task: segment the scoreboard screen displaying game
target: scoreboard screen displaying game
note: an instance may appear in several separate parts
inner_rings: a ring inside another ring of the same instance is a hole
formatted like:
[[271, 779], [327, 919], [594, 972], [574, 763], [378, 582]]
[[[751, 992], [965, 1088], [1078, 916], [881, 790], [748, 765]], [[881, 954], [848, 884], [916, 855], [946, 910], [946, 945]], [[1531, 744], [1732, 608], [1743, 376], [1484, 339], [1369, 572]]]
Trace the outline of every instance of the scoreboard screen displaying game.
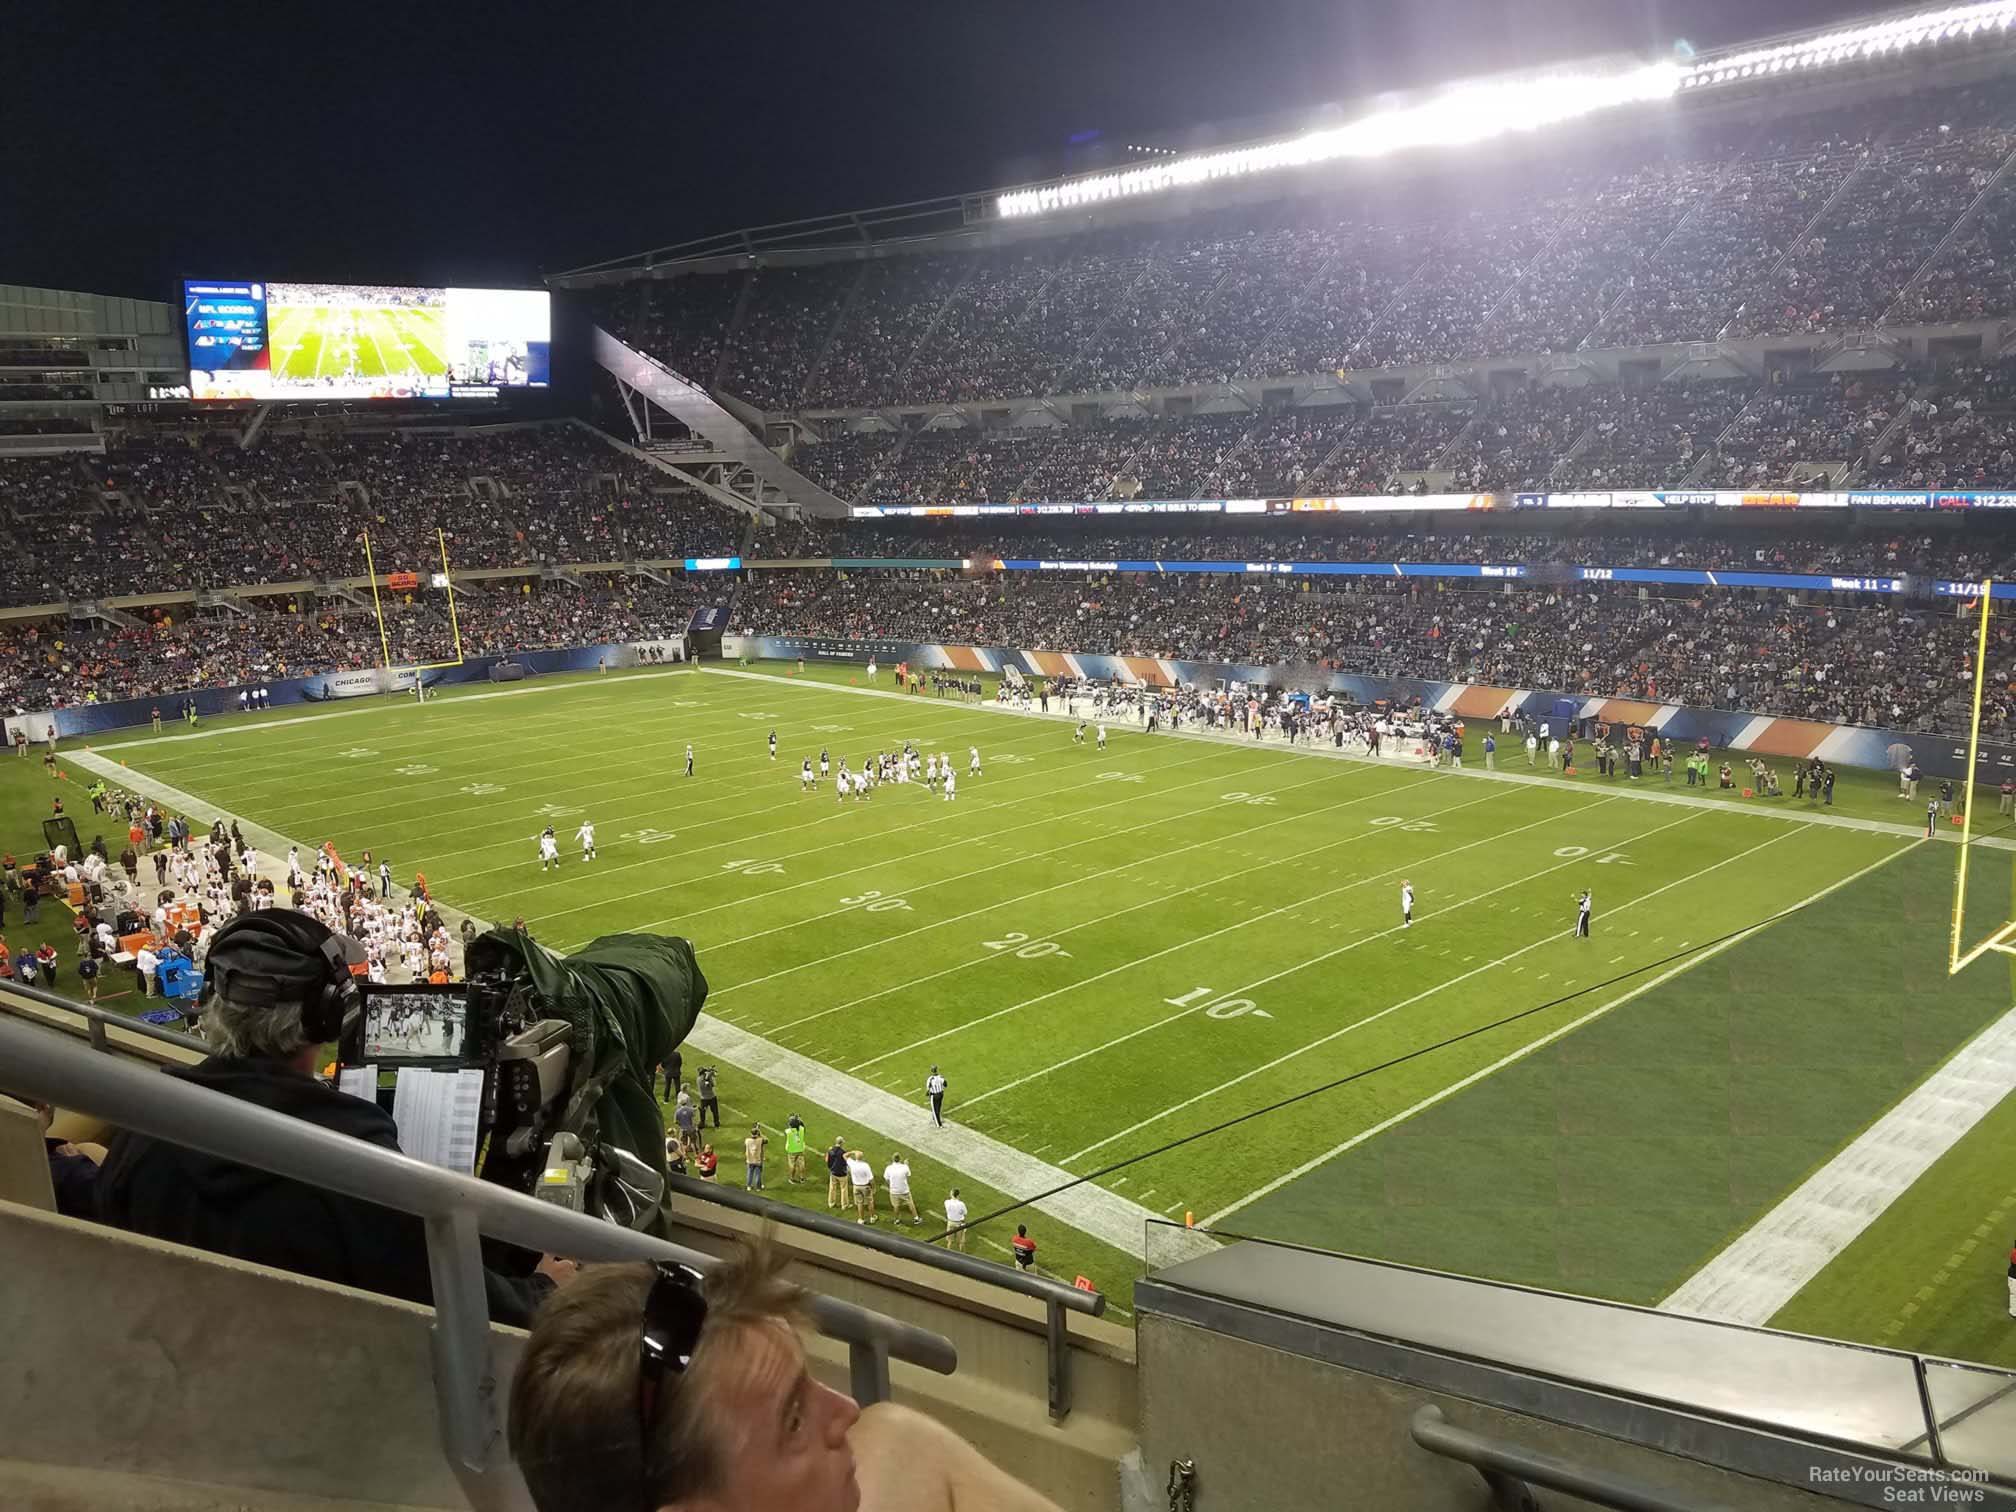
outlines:
[[550, 298], [546, 291], [269, 283], [259, 281], [191, 280], [182, 284], [192, 397], [196, 400], [432, 399], [493, 398], [505, 391], [545, 388], [550, 380]]

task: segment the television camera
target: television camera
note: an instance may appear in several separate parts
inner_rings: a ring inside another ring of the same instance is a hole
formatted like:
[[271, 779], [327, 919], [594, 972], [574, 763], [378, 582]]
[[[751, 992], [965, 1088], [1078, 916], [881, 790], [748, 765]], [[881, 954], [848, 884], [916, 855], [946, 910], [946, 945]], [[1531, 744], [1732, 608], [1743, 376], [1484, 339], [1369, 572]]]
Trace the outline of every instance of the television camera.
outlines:
[[[390, 1070], [481, 1071], [484, 1076], [474, 1172], [476, 1176], [627, 1228], [646, 1229], [658, 1215], [666, 1185], [658, 1167], [603, 1136], [598, 1110], [612, 1073], [594, 1074], [577, 1026], [567, 1018], [546, 1015], [528, 976], [493, 970], [459, 984], [363, 984], [362, 1010], [348, 1016], [338, 1047], [341, 1064]], [[381, 1103], [392, 1094], [380, 1088]]]

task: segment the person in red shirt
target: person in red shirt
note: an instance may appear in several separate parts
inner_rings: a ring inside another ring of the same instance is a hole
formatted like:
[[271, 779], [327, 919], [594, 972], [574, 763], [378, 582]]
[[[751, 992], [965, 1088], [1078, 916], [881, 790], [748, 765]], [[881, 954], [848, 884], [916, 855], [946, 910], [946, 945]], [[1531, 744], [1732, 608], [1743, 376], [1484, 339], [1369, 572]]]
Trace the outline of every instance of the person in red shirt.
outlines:
[[713, 1180], [717, 1178], [718, 1158], [711, 1144], [706, 1144], [696, 1162], [696, 1173], [699, 1178], [705, 1180]]
[[1026, 1225], [1018, 1224], [1015, 1236], [1011, 1241], [1011, 1247], [1016, 1265], [1020, 1270], [1027, 1271], [1033, 1270], [1037, 1248], [1036, 1242], [1027, 1236]]

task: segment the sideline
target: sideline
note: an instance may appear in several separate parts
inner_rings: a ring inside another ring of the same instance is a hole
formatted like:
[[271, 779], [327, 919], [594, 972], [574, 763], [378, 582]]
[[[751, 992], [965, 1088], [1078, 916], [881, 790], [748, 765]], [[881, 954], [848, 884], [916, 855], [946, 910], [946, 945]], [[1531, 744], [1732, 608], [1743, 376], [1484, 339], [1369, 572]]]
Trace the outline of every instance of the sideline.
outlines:
[[[2016, 1083], [2016, 1010], [2012, 1010], [1659, 1306], [1669, 1310], [1749, 1322], [1758, 1307], [1770, 1316]], [[686, 1042], [827, 1107], [857, 1109], [857, 1123], [889, 1139], [934, 1151], [976, 1180], [1017, 1198], [1075, 1179], [1071, 1173], [958, 1124], [937, 1131], [923, 1108], [703, 1013]], [[193, 817], [206, 812], [234, 824], [266, 855], [282, 859], [295, 840], [107, 757], [101, 752], [388, 712], [383, 706], [264, 721], [67, 752], [65, 759], [132, 790], [145, 793]], [[1655, 977], [1350, 1139], [1203, 1220], [1208, 1227], [1374, 1136], [1750, 937], [1747, 931]], [[1147, 1223], [1164, 1215], [1090, 1182], [1035, 1204], [1039, 1210], [1139, 1259]], [[1805, 814], [1627, 788], [1613, 796], [1921, 839], [1916, 827], [1837, 815]], [[1356, 756], [1317, 744], [1301, 747], [1199, 731], [1174, 731], [1175, 738], [1420, 771], [1418, 762]], [[628, 677], [685, 675], [690, 672], [910, 702], [920, 695], [799, 682], [772, 674], [703, 667], [632, 672]], [[1547, 787], [1588, 795], [1590, 787], [1554, 777], [1465, 769], [1441, 774]], [[608, 686], [604, 678], [462, 695], [453, 702]], [[1875, 1181], [1861, 1193], [1866, 1212], [1828, 1208], [1824, 1195], [1858, 1179]], [[1825, 1212], [1844, 1228], [1833, 1245], [1808, 1237], [1814, 1215]], [[1906, 846], [1803, 900], [1812, 903], [1916, 847]], [[464, 912], [436, 899], [457, 951]], [[1032, 718], [1047, 716], [985, 703], [953, 706]], [[1955, 1100], [1964, 1108], [1981, 1104], [1964, 1122], [1955, 1117]], [[2016, 841], [1978, 840], [1980, 844], [2016, 851]], [[1061, 712], [1046, 718], [1068, 722], [1076, 716]]]
[[[201, 799], [150, 775], [128, 768], [94, 751], [73, 751], [65, 758], [125, 789], [149, 796], [190, 818], [193, 826], [199, 815], [207, 814], [221, 820], [227, 827], [235, 824], [263, 858], [280, 864], [274, 873], [277, 890], [285, 881], [284, 862], [289, 849], [298, 845], [305, 858], [315, 855], [316, 846], [298, 841], [207, 800]], [[451, 956], [457, 976], [462, 975], [460, 925], [465, 918], [474, 918], [479, 930], [488, 929], [488, 923], [436, 899], [434, 905], [449, 928]], [[410, 888], [394, 884], [391, 897], [401, 903], [411, 900]]]
[[[923, 1152], [983, 1184], [1017, 1199], [1078, 1180], [1073, 1174], [961, 1124], [956, 1086], [948, 1091], [949, 1121], [943, 1129], [933, 1125], [928, 1109], [703, 1013], [684, 1043], [837, 1112], [845, 1111], [855, 1124], [896, 1142], [896, 1147]], [[1094, 1183], [1083, 1183], [1033, 1204], [1036, 1209], [1134, 1258], [1143, 1258], [1147, 1223], [1164, 1221], [1164, 1215]], [[917, 1083], [921, 1087], [925, 1065], [919, 1061]]]
[[[1762, 924], [1729, 936], [1576, 1018], [1362, 1131], [1200, 1221], [1202, 1227], [1209, 1228], [1340, 1155], [1585, 1026], [1770, 927]], [[1904, 845], [1847, 877], [1838, 880], [1808, 896], [1795, 906], [1805, 907], [1857, 881], [1917, 848]]]
[[1992, 1023], [1657, 1306], [1662, 1310], [1762, 1327], [2016, 1087], [2016, 1007]]
[[[1590, 785], [1539, 774], [1465, 767], [1458, 769], [1427, 767], [1418, 761], [1387, 757], [1373, 758], [1314, 741], [1300, 746], [1272, 737], [1260, 740], [1210, 730], [1159, 731], [1156, 738], [1202, 741], [1257, 750], [1438, 773], [1477, 780], [1545, 787], [1586, 794], [1592, 790]], [[1787, 822], [1836, 827], [1916, 839], [1924, 838], [1921, 826], [1841, 815], [1773, 808], [1762, 803], [1740, 804], [1641, 787], [1619, 786], [1616, 796]], [[770, 684], [857, 696], [916, 701], [924, 697], [885, 690], [845, 687], [823, 682], [800, 682], [780, 675], [702, 666], [696, 669], [702, 676], [746, 678]], [[1076, 713], [1052, 713], [1006, 708], [984, 699], [980, 704], [961, 703], [955, 706], [963, 710], [986, 709], [1004, 716], [1069, 722], [1079, 717]], [[2016, 839], [1974, 837], [1973, 845], [2016, 852]], [[1958, 845], [1960, 834], [1941, 831], [1933, 838]], [[1143, 733], [1138, 725], [1116, 723], [1110, 728], [1137, 734]]]
[[[237, 735], [346, 718], [376, 715], [413, 708], [402, 700], [384, 701], [385, 695], [365, 695], [372, 707], [336, 710], [274, 719], [251, 720], [229, 713], [204, 717], [221, 720], [232, 719], [240, 722], [173, 734], [150, 735], [101, 745], [84, 745], [83, 751], [101, 751], [142, 748]], [[612, 686], [611, 678], [586, 674], [559, 674], [572, 679], [564, 682], [532, 683], [522, 687], [467, 693], [449, 692], [436, 695], [427, 702], [462, 703]], [[615, 675], [622, 681], [684, 674], [694, 670], [689, 665], [668, 668], [630, 669]], [[68, 736], [64, 740], [87, 740], [87, 736]]]
[[[1018, 1199], [1075, 1180], [1069, 1173], [955, 1122], [940, 1130], [932, 1126], [927, 1109], [760, 1038], [703, 1012], [684, 1044], [835, 1110], [852, 1110], [857, 1125], [899, 1146], [926, 1151], [981, 1183]], [[1038, 1210], [1138, 1259], [1143, 1256], [1147, 1222], [1161, 1220], [1163, 1215], [1089, 1182], [1035, 1204]], [[192, 816], [211, 815], [233, 824], [263, 853], [283, 858], [295, 840], [90, 750], [70, 755], [76, 764]], [[459, 924], [468, 915], [437, 899], [436, 906], [449, 926], [454, 950], [459, 956]], [[395, 896], [409, 896], [405, 888], [395, 888]]]

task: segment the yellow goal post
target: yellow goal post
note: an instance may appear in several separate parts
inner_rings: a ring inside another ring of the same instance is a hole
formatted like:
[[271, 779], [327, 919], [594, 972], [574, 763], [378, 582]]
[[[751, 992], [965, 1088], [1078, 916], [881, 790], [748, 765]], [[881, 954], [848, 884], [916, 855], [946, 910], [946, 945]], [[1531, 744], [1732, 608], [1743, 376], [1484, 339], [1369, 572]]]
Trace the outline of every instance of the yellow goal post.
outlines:
[[[2007, 917], [2011, 910], [2006, 876], [2002, 893], [1991, 891], [1980, 903], [1988, 907], [1997, 923], [1979, 938], [1970, 940], [1967, 913], [1971, 885], [1978, 889], [1983, 885], [1972, 865], [1977, 842], [1975, 797], [1982, 788], [1978, 781], [1984, 695], [1986, 691], [1990, 626], [1994, 611], [1996, 583], [1986, 579], [1975, 586], [1976, 635], [1965, 780], [1961, 788], [1960, 841], [1955, 872], [1949, 948], [1949, 974], [1955, 974], [1990, 952], [2016, 955], [2016, 920]], [[2004, 854], [1999, 845], [1989, 855]]]
[[387, 672], [412, 671], [417, 679], [423, 671], [460, 667], [465, 661], [452, 573], [443, 532], [437, 528], [436, 535], [440, 563], [439, 586], [445, 590], [454, 654], [452, 659], [427, 662], [395, 665], [390, 654], [389, 637], [381, 594], [381, 576], [377, 570], [369, 530], [360, 531], [381, 645], [381, 668]]

